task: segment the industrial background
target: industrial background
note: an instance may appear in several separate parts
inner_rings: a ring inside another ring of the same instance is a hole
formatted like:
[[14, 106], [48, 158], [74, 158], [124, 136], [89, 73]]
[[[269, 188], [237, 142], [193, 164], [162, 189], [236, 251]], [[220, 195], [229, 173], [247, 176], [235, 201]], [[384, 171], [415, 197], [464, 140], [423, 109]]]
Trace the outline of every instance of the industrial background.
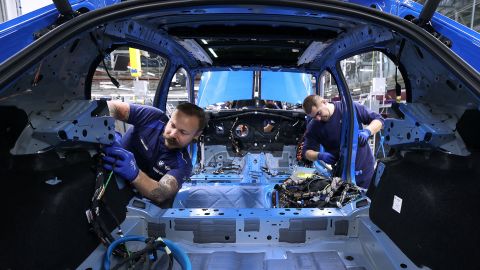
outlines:
[[[133, 51], [129, 48], [119, 48], [106, 57], [104, 62], [106, 66], [101, 63], [98, 67], [94, 77], [92, 88], [92, 99], [120, 99], [125, 101], [144, 104], [151, 104], [166, 63], [165, 59], [155, 53], [139, 50]], [[352, 93], [354, 100], [368, 106], [372, 109], [381, 113], [387, 109], [394, 98], [394, 90], [397, 82], [403, 88], [403, 80], [394, 63], [381, 52], [376, 51], [357, 55], [341, 61], [341, 66]], [[445, 0], [440, 3], [437, 11], [450, 18], [477, 31], [480, 31], [480, 0]], [[0, 23], [53, 3], [50, 0], [0, 0]], [[179, 70], [171, 83], [167, 104], [167, 113], [179, 103], [188, 99], [187, 91], [188, 75], [184, 70]], [[330, 74], [326, 73], [321, 75], [319, 82], [319, 88], [323, 96], [330, 100], [338, 99], [338, 92], [335, 83]], [[109, 78], [110, 74], [120, 82], [120, 87], [114, 86]], [[201, 74], [197, 74], [194, 87], [197, 91]], [[315, 78], [312, 76], [312, 85], [316, 84]], [[419, 3], [424, 4], [425, 0], [418, 0]]]

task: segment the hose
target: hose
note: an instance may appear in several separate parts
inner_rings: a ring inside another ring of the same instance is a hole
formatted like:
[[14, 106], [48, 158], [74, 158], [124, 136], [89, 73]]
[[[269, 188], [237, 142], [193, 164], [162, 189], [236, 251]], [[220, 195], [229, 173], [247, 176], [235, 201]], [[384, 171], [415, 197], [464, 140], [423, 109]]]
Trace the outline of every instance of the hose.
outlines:
[[110, 268], [110, 256], [114, 249], [120, 244], [131, 241], [144, 242], [145, 242], [146, 238], [147, 237], [141, 236], [126, 236], [117, 239], [110, 244], [105, 255], [104, 262], [104, 268], [105, 270], [109, 270]]
[[[187, 254], [177, 245], [171, 241], [163, 238], [163, 241], [168, 247], [171, 251], [174, 257], [181, 266], [183, 270], [192, 270], [191, 263]], [[110, 270], [110, 256], [114, 249], [119, 245], [126, 242], [133, 241], [141, 242], [145, 242], [147, 238], [143, 236], [126, 236], [115, 240], [108, 248], [104, 258], [104, 270]]]
[[166, 239], [163, 239], [164, 243], [169, 247], [178, 263], [180, 264], [183, 270], [191, 270], [192, 268], [190, 260], [186, 253], [177, 245], [171, 241]]

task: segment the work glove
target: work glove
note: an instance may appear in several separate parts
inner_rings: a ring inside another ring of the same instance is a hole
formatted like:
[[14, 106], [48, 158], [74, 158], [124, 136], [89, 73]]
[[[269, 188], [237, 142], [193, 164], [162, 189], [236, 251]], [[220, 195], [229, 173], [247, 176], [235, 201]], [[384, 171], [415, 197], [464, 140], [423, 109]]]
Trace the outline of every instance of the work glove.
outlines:
[[368, 138], [370, 137], [371, 133], [371, 131], [367, 129], [363, 129], [359, 131], [358, 135], [358, 139], [359, 143], [361, 146], [366, 145], [367, 141], [368, 143]]
[[120, 133], [116, 131], [115, 130], [114, 140], [112, 144], [110, 145], [113, 146], [118, 147], [122, 147], [121, 141], [122, 137], [121, 133]]
[[139, 170], [134, 157], [133, 153], [129, 152], [129, 151], [117, 146], [109, 146], [104, 148], [105, 155], [102, 159], [104, 160], [104, 169], [112, 171], [122, 178], [129, 182], [133, 182], [137, 177], [139, 173]]
[[335, 156], [327, 152], [320, 152], [317, 157], [317, 160], [322, 161], [323, 161], [328, 164], [334, 164], [336, 160]]

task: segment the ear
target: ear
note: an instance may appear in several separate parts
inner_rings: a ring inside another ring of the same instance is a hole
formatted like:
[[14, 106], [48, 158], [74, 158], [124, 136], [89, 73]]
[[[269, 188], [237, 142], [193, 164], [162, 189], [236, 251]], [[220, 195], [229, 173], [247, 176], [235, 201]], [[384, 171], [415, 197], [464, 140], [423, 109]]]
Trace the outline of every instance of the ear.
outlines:
[[201, 135], [203, 130], [200, 130], [196, 132], [193, 138], [194, 140], [198, 140], [200, 136]]

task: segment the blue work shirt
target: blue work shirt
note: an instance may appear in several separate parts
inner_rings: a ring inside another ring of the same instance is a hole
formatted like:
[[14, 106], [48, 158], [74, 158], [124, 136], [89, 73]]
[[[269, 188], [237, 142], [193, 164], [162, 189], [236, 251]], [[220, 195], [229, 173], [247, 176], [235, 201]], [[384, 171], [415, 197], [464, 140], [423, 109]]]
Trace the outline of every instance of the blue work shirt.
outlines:
[[152, 179], [159, 180], [166, 174], [176, 177], [179, 188], [186, 179], [190, 176], [192, 169], [192, 165], [190, 157], [186, 149], [168, 149], [165, 144], [165, 140], [163, 134], [165, 126], [169, 120], [165, 113], [159, 109], [149, 106], [145, 106], [130, 104], [130, 109], [128, 123], [133, 125], [122, 138], [122, 146], [126, 149], [134, 154], [138, 167]]
[[[324, 147], [325, 151], [334, 155], [338, 161], [339, 156], [341, 139], [341, 131], [342, 117], [345, 110], [345, 105], [340, 102], [333, 102], [335, 109], [330, 119], [326, 122], [315, 120], [310, 121], [307, 127], [305, 138], [304, 155], [307, 150], [319, 151], [320, 144]], [[367, 189], [374, 172], [374, 168], [375, 160], [368, 144], [362, 146], [358, 145], [355, 163], [356, 178], [356, 184]], [[377, 113], [370, 111], [364, 106], [354, 102], [355, 111], [357, 112], [357, 118], [362, 124], [367, 125], [376, 119], [383, 123], [384, 121], [382, 117]]]

